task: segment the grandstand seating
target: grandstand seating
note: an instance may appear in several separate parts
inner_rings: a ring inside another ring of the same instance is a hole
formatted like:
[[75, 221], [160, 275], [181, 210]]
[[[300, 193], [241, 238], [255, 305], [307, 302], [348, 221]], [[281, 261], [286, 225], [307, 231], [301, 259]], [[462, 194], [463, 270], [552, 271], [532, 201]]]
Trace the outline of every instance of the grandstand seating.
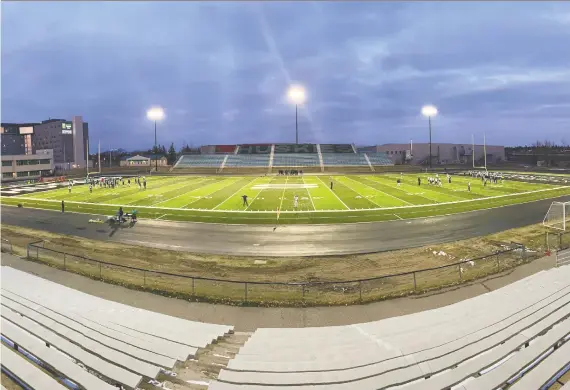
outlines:
[[[270, 171], [275, 172], [281, 168], [303, 168], [307, 172], [318, 172], [322, 171], [319, 148], [322, 154], [323, 168], [327, 171], [344, 171], [367, 172], [373, 170], [370, 166], [392, 166], [393, 162], [383, 153], [369, 153], [370, 165], [364, 153], [354, 153], [353, 145], [347, 144], [263, 144], [239, 145], [238, 154], [216, 154], [186, 155], [181, 157], [175, 167], [177, 172], [212, 173], [220, 172], [227, 173], [266, 173]], [[221, 150], [227, 151], [233, 148], [233, 144], [224, 147], [212, 146], [202, 147], [206, 150], [216, 151]], [[226, 162], [221, 166], [226, 156]], [[269, 163], [273, 157], [272, 164]]]
[[183, 155], [179, 160], [176, 166], [178, 168], [200, 167], [205, 168], [220, 168], [223, 161], [226, 156], [224, 155]]
[[275, 153], [273, 161], [273, 167], [309, 167], [320, 166], [320, 163], [318, 154], [309, 153], [293, 154], [279, 154]]
[[[293, 387], [300, 390], [377, 389], [397, 385], [402, 389], [433, 390], [437, 389], [490, 390], [502, 387], [508, 382], [515, 389], [538, 389], [570, 362], [570, 265], [539, 273], [495, 291], [444, 307], [419, 313], [372, 322], [352, 325], [314, 328], [258, 329], [210, 386], [209, 390], [267, 390]], [[554, 349], [551, 355], [544, 354]]]
[[363, 153], [356, 154], [342, 153], [322, 153], [324, 166], [364, 166], [368, 167], [369, 165]]
[[172, 370], [177, 361], [184, 361], [195, 356], [199, 347], [203, 348], [234, 329], [230, 326], [199, 323], [135, 308], [89, 295], [3, 265], [1, 269], [2, 287], [1, 334], [5, 343], [15, 348], [5, 355], [6, 345], [2, 345], [2, 366], [15, 375], [19, 380], [36, 389], [59, 389], [49, 375], [14, 350], [21, 348], [38, 359], [44, 368], [63, 375], [84, 389], [111, 390], [120, 385], [133, 390], [144, 380], [154, 379], [164, 370]]
[[385, 153], [366, 153], [368, 157], [371, 164], [371, 165], [376, 166], [393, 166], [394, 164], [390, 159]]
[[229, 155], [227, 160], [225, 166], [229, 168], [236, 167], [242, 167], [246, 168], [251, 167], [269, 167], [269, 154], [238, 154], [236, 155]]

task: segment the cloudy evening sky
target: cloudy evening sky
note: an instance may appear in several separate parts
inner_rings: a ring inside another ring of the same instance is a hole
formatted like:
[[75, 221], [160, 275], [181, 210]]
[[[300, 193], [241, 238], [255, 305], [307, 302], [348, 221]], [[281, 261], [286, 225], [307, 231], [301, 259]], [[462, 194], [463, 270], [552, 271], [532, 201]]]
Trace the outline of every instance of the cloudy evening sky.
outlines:
[[570, 142], [570, 2], [430, 2], [408, 3], [370, 2], [314, 2], [2, 2], [1, 110], [2, 122], [27, 122], [82, 115], [89, 123], [92, 140], [128, 149], [152, 146], [154, 129], [144, 113], [151, 105], [163, 105], [167, 116], [159, 126], [159, 144], [217, 144], [279, 142], [294, 142], [295, 110], [284, 98], [288, 84], [299, 83], [307, 87], [308, 101], [299, 111], [301, 142], [374, 144], [428, 140], [427, 121], [419, 113], [422, 104], [437, 104], [441, 114], [434, 120], [434, 142], [470, 142], [471, 134], [487, 134], [488, 144], [529, 144], [539, 139]]

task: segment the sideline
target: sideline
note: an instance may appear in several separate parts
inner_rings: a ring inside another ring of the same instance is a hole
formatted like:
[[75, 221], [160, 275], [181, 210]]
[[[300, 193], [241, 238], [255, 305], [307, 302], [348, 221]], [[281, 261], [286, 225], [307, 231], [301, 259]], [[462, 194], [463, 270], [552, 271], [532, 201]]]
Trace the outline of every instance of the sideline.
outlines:
[[98, 281], [76, 274], [57, 269], [41, 264], [25, 260], [7, 253], [2, 253], [2, 265], [9, 266], [35, 275], [77, 290], [103, 298], [140, 308], [190, 320], [210, 323], [234, 325], [236, 331], [253, 331], [260, 327], [312, 327], [346, 325], [373, 321], [442, 307], [492, 291], [536, 273], [554, 267], [555, 263], [555, 256], [544, 257], [505, 272], [463, 285], [418, 296], [399, 298], [362, 305], [326, 307], [292, 308], [275, 308], [241, 307], [188, 301], [181, 299], [169, 298], [147, 292], [132, 290], [119, 286]]

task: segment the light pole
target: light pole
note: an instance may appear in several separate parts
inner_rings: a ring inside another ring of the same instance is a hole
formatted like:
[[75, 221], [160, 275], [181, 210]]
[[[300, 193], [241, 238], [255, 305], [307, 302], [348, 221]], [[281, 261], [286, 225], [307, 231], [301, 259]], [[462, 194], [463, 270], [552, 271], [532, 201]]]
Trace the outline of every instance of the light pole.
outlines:
[[428, 117], [429, 129], [429, 164], [430, 170], [432, 167], [432, 135], [431, 118], [436, 116], [438, 113], [438, 111], [436, 107], [432, 105], [425, 105], [427, 106], [423, 106], [421, 111], [423, 116]]
[[296, 140], [296, 144], [298, 144], [298, 106], [304, 103], [306, 99], [306, 95], [304, 87], [300, 85], [293, 85], [288, 88], [287, 96], [291, 103], [295, 104], [295, 118]]
[[157, 121], [161, 120], [165, 117], [164, 110], [160, 107], [156, 106], [151, 108], [147, 111], [147, 118], [150, 120], [154, 121], [154, 133], [155, 137], [154, 141], [155, 159], [156, 164], [155, 165], [156, 172], [158, 172], [158, 166], [157, 151], [158, 153], [157, 144]]

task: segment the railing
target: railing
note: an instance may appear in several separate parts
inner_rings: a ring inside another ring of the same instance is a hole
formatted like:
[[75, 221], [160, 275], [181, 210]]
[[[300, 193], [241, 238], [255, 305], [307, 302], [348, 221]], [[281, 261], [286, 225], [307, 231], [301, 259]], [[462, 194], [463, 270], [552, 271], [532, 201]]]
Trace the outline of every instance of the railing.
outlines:
[[168, 295], [213, 302], [288, 306], [293, 305], [319, 305], [359, 303], [423, 292], [448, 286], [455, 285], [512, 268], [530, 260], [523, 245], [513, 243], [512, 247], [483, 257], [431, 268], [364, 279], [345, 281], [326, 281], [293, 283], [277, 282], [227, 280], [171, 273], [134, 267], [97, 260], [43, 247], [43, 241], [28, 244], [27, 251], [28, 259], [39, 261], [72, 272], [133, 288], [158, 292]]
[[4, 252], [13, 253], [13, 247], [11, 241], [7, 239], [1, 239], [1, 252]]

